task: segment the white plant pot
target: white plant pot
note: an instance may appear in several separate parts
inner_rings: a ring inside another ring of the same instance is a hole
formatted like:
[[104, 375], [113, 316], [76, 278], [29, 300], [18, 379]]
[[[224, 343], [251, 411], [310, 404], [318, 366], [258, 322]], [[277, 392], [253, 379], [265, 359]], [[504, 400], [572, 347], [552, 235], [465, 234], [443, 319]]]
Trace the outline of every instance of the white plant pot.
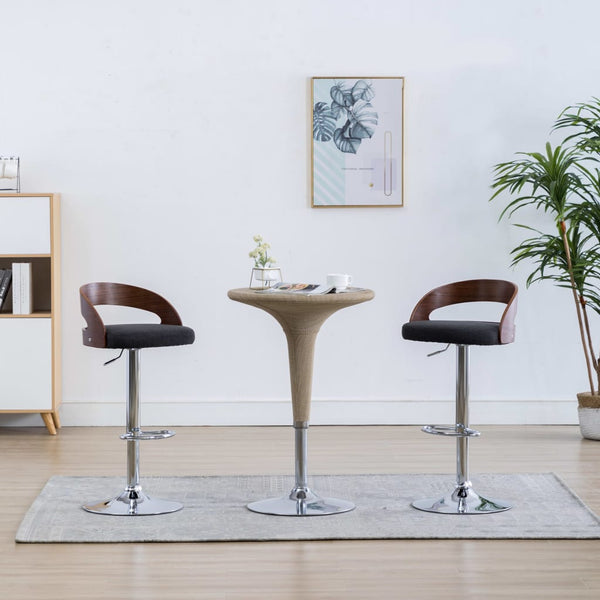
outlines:
[[274, 267], [258, 268], [256, 267], [252, 269], [250, 284], [250, 289], [266, 289], [270, 287], [275, 283], [282, 281], [281, 270], [279, 267]]
[[255, 269], [255, 278], [262, 281], [275, 281], [280, 279], [279, 271], [280, 272], [279, 268], [266, 268], [264, 269]]
[[593, 440], [600, 440], [600, 395], [596, 394], [593, 395], [589, 392], [577, 393], [580, 430], [582, 437]]
[[580, 429], [581, 434], [583, 438], [594, 440], [600, 440], [600, 408], [589, 408], [579, 407], [578, 409]]

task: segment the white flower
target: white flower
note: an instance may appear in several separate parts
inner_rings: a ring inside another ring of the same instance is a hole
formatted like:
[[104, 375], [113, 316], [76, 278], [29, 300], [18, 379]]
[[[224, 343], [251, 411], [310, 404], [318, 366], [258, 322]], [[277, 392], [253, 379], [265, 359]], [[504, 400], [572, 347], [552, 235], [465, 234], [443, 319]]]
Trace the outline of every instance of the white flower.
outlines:
[[268, 255], [268, 249], [271, 247], [269, 243], [263, 241], [262, 235], [255, 235], [253, 238], [257, 245], [249, 254], [249, 257], [254, 259], [254, 266], [257, 268], [265, 268], [277, 261]]

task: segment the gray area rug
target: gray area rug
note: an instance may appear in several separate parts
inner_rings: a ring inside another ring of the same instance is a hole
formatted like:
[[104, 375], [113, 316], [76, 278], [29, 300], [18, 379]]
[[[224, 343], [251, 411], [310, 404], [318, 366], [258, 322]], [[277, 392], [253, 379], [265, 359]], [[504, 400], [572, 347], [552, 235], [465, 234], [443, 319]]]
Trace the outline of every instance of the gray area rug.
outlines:
[[253, 513], [244, 507], [248, 502], [288, 494], [293, 484], [293, 478], [285, 476], [148, 477], [142, 481], [145, 492], [152, 496], [182, 501], [186, 507], [177, 513], [155, 516], [121, 517], [90, 514], [79, 507], [83, 503], [102, 500], [124, 489], [124, 477], [77, 477], [57, 476], [50, 479], [25, 516], [16, 535], [16, 541], [27, 543], [82, 542], [171, 542], [366, 539], [600, 539], [600, 521], [558, 477], [551, 473], [530, 474], [484, 474], [473, 478], [474, 488], [481, 494], [512, 502], [514, 508], [506, 512], [486, 515], [439, 515], [415, 510], [409, 505], [412, 500], [436, 495], [453, 489], [453, 477], [448, 475], [326, 475], [310, 477], [309, 485], [321, 495], [351, 500], [358, 506], [351, 512], [328, 516], [302, 517], [282, 517]]

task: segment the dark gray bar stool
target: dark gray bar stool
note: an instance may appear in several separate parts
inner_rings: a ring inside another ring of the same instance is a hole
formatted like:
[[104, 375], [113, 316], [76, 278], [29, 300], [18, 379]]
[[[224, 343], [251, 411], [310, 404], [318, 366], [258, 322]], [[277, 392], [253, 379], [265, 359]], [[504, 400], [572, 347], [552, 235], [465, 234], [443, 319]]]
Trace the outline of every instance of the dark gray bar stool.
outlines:
[[[419, 500], [412, 503], [415, 508], [430, 512], [456, 514], [481, 514], [499, 512], [512, 508], [507, 503], [482, 497], [473, 490], [469, 479], [468, 454], [469, 437], [480, 436], [479, 432], [469, 427], [468, 387], [469, 383], [469, 347], [473, 345], [486, 346], [513, 343], [515, 335], [514, 322], [517, 304], [517, 286], [511, 282], [500, 280], [481, 279], [451, 283], [437, 288], [429, 292], [417, 303], [408, 322], [403, 325], [402, 336], [408, 340], [454, 344], [457, 348], [456, 383], [456, 424], [448, 426], [429, 425], [422, 428], [424, 432], [436, 435], [452, 436], [457, 438], [456, 460], [457, 468], [457, 479], [454, 491], [440, 497]], [[499, 322], [451, 320], [430, 320], [430, 314], [436, 309], [451, 305], [470, 302], [498, 302], [507, 305]]]
[[[111, 499], [83, 506], [86, 511], [101, 514], [130, 516], [163, 514], [180, 510], [184, 506], [179, 502], [148, 497], [142, 490], [139, 474], [139, 441], [171, 438], [175, 433], [168, 430], [142, 431], [140, 424], [140, 399], [139, 395], [140, 373], [140, 348], [175, 346], [193, 344], [195, 337], [194, 330], [184, 326], [177, 312], [169, 302], [154, 292], [126, 284], [103, 282], [84, 284], [80, 289], [81, 311], [87, 325], [83, 330], [83, 344], [87, 346], [128, 350], [128, 392], [126, 434], [119, 436], [127, 442], [127, 486], [121, 494]], [[96, 309], [96, 305], [116, 305], [136, 308], [152, 312], [160, 317], [160, 323], [124, 324], [105, 325]]]

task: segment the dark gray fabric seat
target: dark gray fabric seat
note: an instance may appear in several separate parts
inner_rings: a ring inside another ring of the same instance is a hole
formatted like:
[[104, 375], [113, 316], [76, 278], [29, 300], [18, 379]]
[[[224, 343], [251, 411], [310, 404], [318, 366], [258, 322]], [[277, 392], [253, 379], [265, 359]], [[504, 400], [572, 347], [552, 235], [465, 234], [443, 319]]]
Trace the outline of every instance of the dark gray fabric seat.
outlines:
[[106, 325], [106, 347], [115, 349], [128, 348], [136, 349], [143, 348], [188, 345], [194, 343], [195, 337], [193, 329], [182, 325], [156, 324], [117, 324], [115, 325]]
[[415, 341], [445, 343], [465, 345], [500, 345], [500, 324], [496, 322], [450, 320], [423, 320], [405, 323], [402, 328], [402, 335], [404, 339]]

